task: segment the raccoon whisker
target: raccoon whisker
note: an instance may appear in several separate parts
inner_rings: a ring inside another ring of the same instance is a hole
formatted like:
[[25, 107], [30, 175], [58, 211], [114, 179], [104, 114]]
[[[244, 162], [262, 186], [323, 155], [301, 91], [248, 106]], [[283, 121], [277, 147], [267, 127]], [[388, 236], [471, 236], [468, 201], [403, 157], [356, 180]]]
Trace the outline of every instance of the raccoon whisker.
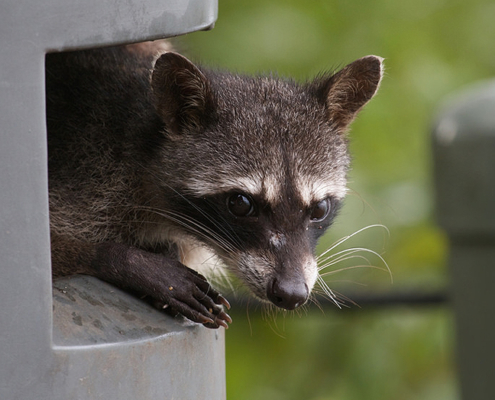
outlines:
[[[335, 304], [338, 303], [338, 308], [341, 309], [345, 307], [348, 307], [347, 302], [358, 305], [346, 296], [343, 295], [339, 292], [333, 291], [335, 298], [330, 300]], [[328, 298], [328, 295], [323, 289], [319, 288], [315, 288], [314, 292], [315, 296], [315, 301], [317, 301], [316, 299], [316, 295], [318, 295], [325, 298]], [[323, 308], [322, 311], [324, 312]], [[321, 309], [321, 304], [320, 307]]]
[[[382, 256], [377, 252], [373, 250], [366, 248], [353, 248], [353, 250], [360, 251], [367, 253], [369, 253], [377, 257], [385, 267], [381, 269], [387, 272], [388, 272], [389, 276], [390, 276], [391, 284], [393, 284], [393, 276], [390, 268], [388, 264]], [[371, 266], [368, 267], [372, 268], [372, 267], [380, 269], [379, 267], [369, 265]]]
[[350, 249], [346, 249], [326, 257], [326, 258], [318, 260], [318, 271], [319, 271], [325, 268], [324, 266], [329, 265], [333, 265], [344, 260], [347, 260], [349, 256], [351, 259], [353, 254], [361, 252], [361, 249], [351, 248]]
[[213, 231], [204, 225], [192, 219], [185, 215], [173, 212], [162, 210], [150, 208], [142, 208], [145, 210], [151, 212], [168, 219], [188, 229], [202, 237], [208, 241], [212, 241], [221, 248], [228, 253], [232, 253], [234, 250], [233, 246], [223, 238]]
[[329, 271], [320, 274], [321, 277], [326, 277], [324, 276], [332, 275], [337, 273], [355, 269], [374, 269], [385, 272], [388, 272], [386, 268], [376, 266], [372, 265], [354, 265], [356, 266], [351, 266], [338, 269], [339, 270]]
[[363, 208], [362, 212], [364, 212], [367, 206], [370, 208], [374, 215], [378, 216], [379, 214], [370, 202], [369, 202], [359, 193], [355, 190], [346, 186], [347, 193], [354, 196], [359, 199], [362, 203], [363, 204]]
[[221, 248], [228, 253], [232, 252], [233, 248], [230, 243], [226, 241], [220, 236], [203, 225], [180, 214], [176, 214], [174, 219], [174, 214], [168, 215], [161, 214], [161, 215], [195, 233], [200, 237], [204, 238], [208, 242], [212, 242], [217, 245]]
[[[337, 280], [332, 280], [329, 282], [334, 283], [349, 283], [360, 286], [365, 287], [369, 286], [368, 285], [364, 283], [363, 283], [348, 279], [341, 279]], [[339, 295], [343, 296], [343, 295], [339, 293]], [[334, 293], [338, 293], [336, 292], [334, 291]], [[327, 283], [328, 285], [328, 282]]]
[[385, 225], [381, 224], [373, 224], [362, 228], [351, 234], [344, 237], [336, 242], [323, 252], [319, 255], [317, 256], [317, 260], [318, 260], [340, 245], [351, 238], [369, 229], [374, 228], [380, 228], [385, 229], [388, 234], [389, 234], [389, 230], [388, 229]]
[[[222, 239], [215, 232], [211, 230], [203, 224], [191, 218], [185, 214], [150, 207], [141, 207], [138, 209], [145, 211], [150, 212], [173, 221], [186, 228], [193, 230], [197, 233], [204, 235], [207, 233], [214, 237], [220, 239]], [[194, 228], [195, 227], [202, 229], [203, 233]], [[156, 224], [160, 224], [160, 222], [155, 222]]]
[[[235, 232], [231, 227], [231, 225], [219, 214], [216, 215], [216, 217], [226, 222], [225, 225], [220, 224], [216, 219], [211, 216], [199, 207], [181, 195], [186, 201], [198, 211], [210, 222], [217, 228], [227, 236], [232, 239], [233, 242], [239, 246], [241, 246], [241, 242], [239, 238]], [[227, 227], [232, 229], [227, 229], [226, 230], [225, 226]]]
[[300, 318], [303, 313], [307, 316], [309, 311], [309, 308], [307, 303], [304, 304], [295, 310], [294, 309], [294, 313], [298, 315]]
[[278, 336], [278, 337], [282, 339], [286, 339], [286, 336], [282, 335], [279, 331], [275, 330], [279, 328], [278, 327], [276, 324], [276, 316], [274, 316], [273, 321], [275, 326], [271, 326], [273, 325], [269, 323], [270, 328], [274, 334]]
[[[219, 224], [217, 220], [215, 218], [211, 218], [208, 214], [203, 214], [218, 228], [222, 231], [233, 240], [235, 244], [239, 246], [240, 248], [243, 247], [241, 238], [237, 235], [236, 231], [232, 228], [231, 224], [220, 214], [222, 213], [216, 213], [216, 217], [221, 221], [222, 221], [226, 224], [224, 225]], [[226, 227], [230, 228], [229, 230], [225, 228]], [[199, 209], [199, 211], [203, 211], [201, 210]]]
[[349, 307], [347, 303], [351, 303], [351, 304], [359, 307], [359, 304], [358, 304], [348, 297], [339, 292], [335, 291], [334, 292], [335, 296], [341, 307], [345, 307], [347, 308]]
[[277, 323], [277, 317], [280, 312], [284, 318], [283, 320], [285, 324], [285, 316], [287, 315], [288, 311], [284, 309], [277, 308], [271, 304], [264, 304], [265, 308], [263, 312], [266, 318], [264, 318], [267, 322], [272, 332], [281, 338], [285, 339], [286, 338], [281, 332], [285, 331], [285, 325], [281, 330]]
[[187, 228], [194, 226], [200, 228], [203, 232], [203, 238], [211, 239], [208, 235], [215, 239], [216, 243], [221, 244], [223, 249], [229, 252], [233, 251], [234, 247], [228, 242], [216, 233], [209, 228], [203, 224], [195, 220], [184, 214], [173, 212], [161, 210], [153, 210], [157, 214], [170, 219], [171, 220], [170, 216], [181, 218], [181, 221], [174, 219], [175, 222], [181, 223], [181, 225]]
[[[342, 261], [352, 258], [359, 258], [364, 259], [369, 262], [369, 261], [366, 257], [357, 255], [352, 256], [352, 254], [360, 252], [369, 253], [379, 258], [380, 262], [385, 266], [384, 268], [372, 265], [362, 266], [361, 267], [373, 268], [388, 272], [392, 285], [393, 283], [393, 276], [390, 268], [388, 264], [382, 256], [378, 253], [370, 249], [364, 248], [352, 248], [347, 250], [347, 255], [344, 251], [342, 252], [344, 255], [334, 260], [329, 261], [318, 267], [318, 272], [330, 266]], [[333, 272], [334, 273], [345, 270], [351, 268], [345, 268], [335, 271], [330, 271], [326, 273], [319, 275], [325, 275], [329, 274]], [[331, 257], [328, 257], [324, 260], [327, 261], [331, 259]]]
[[[151, 173], [162, 185], [166, 187], [174, 193], [193, 207], [197, 211], [202, 214], [205, 218], [221, 231], [225, 233], [227, 237], [231, 238], [234, 243], [240, 247], [241, 247], [241, 240], [227, 222], [224, 226], [218, 223], [218, 221], [188, 199], [181, 193], [173, 187], [165, 182], [158, 176], [153, 171], [149, 173]], [[226, 230], [225, 226], [231, 228], [230, 230]], [[216, 215], [216, 217], [221, 217], [221, 215]], [[210, 229], [208, 233], [213, 233]], [[204, 227], [205, 231], [208, 228]], [[164, 211], [163, 209], [159, 211]]]
[[[319, 273], [323, 276], [323, 275], [348, 269], [347, 267], [334, 271], [328, 271], [324, 273], [319, 272], [328, 268], [341, 262], [349, 260], [358, 258], [366, 261], [368, 265], [362, 265], [362, 267], [373, 267], [369, 260], [364, 256], [360, 255], [354, 255], [352, 256], [344, 257], [340, 259], [333, 262], [328, 262], [324, 264], [318, 268]], [[376, 268], [386, 271], [385, 269], [378, 267]]]
[[319, 276], [318, 275], [317, 280], [319, 286], [327, 297], [339, 308], [341, 308], [341, 306], [332, 290], [322, 278], [323, 277]]
[[[169, 185], [164, 183], [167, 187], [189, 204], [197, 211], [201, 213], [211, 223], [222, 231], [236, 242], [236, 244], [240, 246], [241, 242], [239, 238], [233, 229], [228, 230], [224, 227], [226, 226], [230, 228], [230, 224], [226, 223], [225, 226], [218, 223], [218, 221], [188, 199], [182, 194], [178, 191]], [[221, 217], [224, 222], [228, 222], [220, 215], [217, 215], [217, 217]], [[234, 236], [231, 236], [233, 232]]]
[[349, 260], [355, 258], [359, 258], [366, 261], [370, 265], [372, 264], [367, 257], [361, 254], [361, 250], [349, 249], [351, 250], [341, 254], [340, 253], [339, 257], [333, 259], [329, 257], [324, 260], [321, 260], [318, 264], [318, 271], [321, 271], [325, 269], [329, 266], [335, 265], [341, 262]]
[[264, 319], [268, 322], [272, 321], [276, 324], [276, 317], [278, 313], [279, 310], [274, 307], [271, 303], [262, 303], [262, 311], [266, 318]]
[[[203, 225], [193, 220], [188, 220], [187, 223], [180, 221], [176, 219], [169, 218], [169, 219], [178, 223], [189, 230], [193, 231], [205, 240], [205, 242], [212, 244], [218, 247], [228, 254], [234, 252], [234, 248], [230, 243], [220, 236]], [[192, 226], [197, 226], [198, 228], [197, 230]], [[193, 225], [189, 225], [189, 223]]]
[[[213, 274], [208, 276], [209, 280], [213, 282], [216, 286], [224, 288], [228, 287], [231, 292], [235, 294], [235, 289], [232, 281], [229, 277], [226, 269], [221, 267], [217, 268], [215, 264], [215, 268], [212, 268]], [[223, 258], [229, 260], [233, 265], [235, 262], [235, 260], [228, 256]], [[214, 258], [213, 254], [210, 259], [205, 260], [204, 265], [212, 258]]]
[[315, 306], [319, 308], [322, 313], [324, 313], [324, 310], [317, 298], [317, 297], [318, 296], [314, 295], [320, 291], [316, 288], [315, 288], [310, 295], [308, 302], [311, 302], [316, 305]]

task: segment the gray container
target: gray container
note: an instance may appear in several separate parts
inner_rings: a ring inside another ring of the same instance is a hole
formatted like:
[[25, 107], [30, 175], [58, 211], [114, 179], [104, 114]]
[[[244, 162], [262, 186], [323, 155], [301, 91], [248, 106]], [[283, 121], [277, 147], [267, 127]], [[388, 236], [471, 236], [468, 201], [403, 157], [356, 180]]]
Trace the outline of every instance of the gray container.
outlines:
[[449, 236], [451, 244], [450, 261], [451, 293], [456, 321], [457, 343], [457, 358], [460, 377], [462, 398], [468, 400], [495, 400], [495, 347], [493, 343], [495, 336], [495, 80], [478, 85], [458, 95], [445, 105], [437, 120], [434, 130], [434, 142], [435, 180], [438, 220]]
[[212, 27], [217, 17], [217, 0], [142, 0], [138, 1], [98, 0], [3, 0], [0, 6], [0, 307], [0, 400], [134, 399], [225, 399], [224, 335], [222, 330], [213, 331], [199, 326], [172, 320], [113, 287], [94, 279], [80, 277], [57, 282], [52, 295], [47, 184], [47, 158], [44, 92], [44, 60], [46, 52], [146, 40], [172, 36]]

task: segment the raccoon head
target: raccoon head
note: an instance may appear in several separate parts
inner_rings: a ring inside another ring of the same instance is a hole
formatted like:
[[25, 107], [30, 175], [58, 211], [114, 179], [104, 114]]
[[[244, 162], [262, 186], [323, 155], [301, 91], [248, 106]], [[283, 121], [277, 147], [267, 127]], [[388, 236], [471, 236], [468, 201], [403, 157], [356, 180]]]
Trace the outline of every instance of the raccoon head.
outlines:
[[331, 224], [346, 193], [346, 174], [349, 164], [346, 134], [348, 127], [358, 112], [373, 96], [377, 90], [383, 74], [382, 59], [373, 55], [361, 58], [334, 74], [323, 75], [306, 84], [273, 77], [248, 77], [199, 69], [184, 57], [174, 53], [166, 53], [157, 60], [152, 77], [152, 85], [156, 109], [165, 126], [155, 175], [160, 177], [164, 206], [174, 216], [171, 222], [182, 232], [211, 248], [257, 297], [286, 309], [294, 309], [307, 301], [318, 275], [314, 252], [317, 240]]

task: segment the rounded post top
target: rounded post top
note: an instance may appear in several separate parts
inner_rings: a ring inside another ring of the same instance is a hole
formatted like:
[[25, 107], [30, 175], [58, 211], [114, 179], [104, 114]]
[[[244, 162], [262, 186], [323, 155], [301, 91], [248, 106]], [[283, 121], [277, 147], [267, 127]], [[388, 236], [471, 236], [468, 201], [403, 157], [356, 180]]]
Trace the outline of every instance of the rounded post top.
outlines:
[[437, 117], [433, 130], [433, 144], [434, 168], [437, 214], [440, 225], [444, 227], [451, 236], [460, 237], [476, 237], [479, 242], [479, 237], [495, 239], [495, 80], [475, 85], [457, 95], [445, 103]]

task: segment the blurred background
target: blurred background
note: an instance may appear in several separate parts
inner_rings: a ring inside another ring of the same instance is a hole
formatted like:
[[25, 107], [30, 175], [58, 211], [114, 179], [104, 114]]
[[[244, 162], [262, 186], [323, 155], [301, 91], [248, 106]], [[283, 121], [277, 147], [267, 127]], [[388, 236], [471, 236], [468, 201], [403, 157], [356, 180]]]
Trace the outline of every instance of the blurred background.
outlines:
[[[270, 314], [244, 303], [231, 311], [234, 321], [227, 333], [227, 394], [229, 399], [309, 399], [313, 400], [390, 399], [459, 400], [455, 361], [453, 319], [448, 303], [431, 303], [424, 305], [377, 306], [365, 302], [366, 296], [393, 293], [423, 293], [443, 296], [448, 291], [447, 238], [435, 222], [431, 148], [431, 126], [440, 105], [448, 95], [469, 84], [495, 76], [495, 54], [493, 50], [495, 3], [488, 0], [404, 0], [399, 2], [391, 0], [220, 0], [217, 25], [211, 32], [199, 32], [176, 39], [178, 48], [196, 62], [249, 74], [274, 71], [304, 82], [322, 71], [335, 70], [364, 55], [375, 54], [386, 58], [386, 75], [378, 94], [354, 122], [350, 135], [353, 166], [349, 179], [350, 192], [340, 216], [320, 244], [319, 251], [325, 250], [341, 238], [370, 225], [381, 224], [388, 228], [369, 228], [334, 249], [332, 253], [354, 247], [368, 248], [383, 256], [392, 272], [393, 284], [384, 263], [371, 253], [361, 252], [366, 259], [345, 260], [327, 268], [326, 281], [332, 289], [350, 299], [344, 308], [311, 305], [301, 312]], [[378, 268], [349, 268], [368, 264]], [[230, 299], [237, 295], [226, 293]]]

